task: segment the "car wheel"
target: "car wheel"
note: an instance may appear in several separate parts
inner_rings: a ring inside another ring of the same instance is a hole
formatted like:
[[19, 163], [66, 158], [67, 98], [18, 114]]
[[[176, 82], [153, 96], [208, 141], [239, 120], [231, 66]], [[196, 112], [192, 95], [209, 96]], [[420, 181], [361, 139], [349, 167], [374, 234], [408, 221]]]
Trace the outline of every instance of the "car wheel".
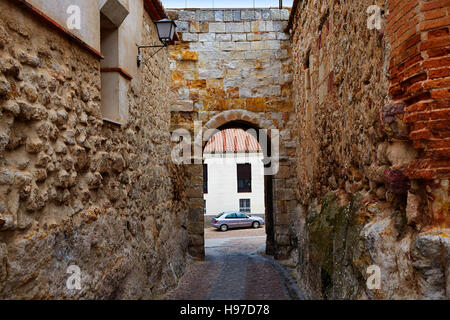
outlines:
[[256, 221], [254, 222], [253, 222], [252, 226], [254, 226], [252, 227], [256, 229], [260, 227], [260, 223]]
[[228, 230], [228, 226], [225, 224], [224, 224], [220, 226], [220, 230], [224, 232], [226, 232]]

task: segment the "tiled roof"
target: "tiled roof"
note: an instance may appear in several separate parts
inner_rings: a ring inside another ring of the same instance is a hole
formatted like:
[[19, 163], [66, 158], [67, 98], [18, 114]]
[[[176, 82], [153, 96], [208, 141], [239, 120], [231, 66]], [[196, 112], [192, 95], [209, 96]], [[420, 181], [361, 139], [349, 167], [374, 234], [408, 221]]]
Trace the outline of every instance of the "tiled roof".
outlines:
[[209, 153], [238, 152], [262, 152], [261, 148], [256, 138], [242, 129], [225, 129], [215, 134], [208, 142], [204, 150], [205, 153]]

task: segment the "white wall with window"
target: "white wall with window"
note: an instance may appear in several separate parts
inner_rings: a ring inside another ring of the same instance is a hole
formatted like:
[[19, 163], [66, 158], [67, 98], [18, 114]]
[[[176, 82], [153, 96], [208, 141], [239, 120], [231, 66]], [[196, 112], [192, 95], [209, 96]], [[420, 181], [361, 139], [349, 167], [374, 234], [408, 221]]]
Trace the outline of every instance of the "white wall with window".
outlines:
[[[265, 212], [264, 193], [264, 175], [263, 154], [257, 141], [253, 136], [249, 136], [243, 129], [227, 129], [218, 133], [210, 140], [205, 148], [204, 155], [204, 185], [205, 215], [209, 216], [213, 216], [225, 211], [241, 211], [250, 214], [263, 216]], [[225, 146], [218, 146], [217, 141], [224, 145]]]

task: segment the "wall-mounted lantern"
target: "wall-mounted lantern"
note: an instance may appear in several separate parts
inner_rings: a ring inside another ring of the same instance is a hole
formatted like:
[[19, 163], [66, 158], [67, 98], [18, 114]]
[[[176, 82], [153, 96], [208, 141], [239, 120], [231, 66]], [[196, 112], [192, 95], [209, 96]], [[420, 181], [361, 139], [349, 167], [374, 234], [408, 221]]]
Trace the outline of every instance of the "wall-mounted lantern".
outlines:
[[176, 25], [174, 21], [167, 19], [163, 19], [158, 21], [154, 21], [157, 29], [159, 39], [163, 45], [145, 46], [138, 46], [138, 53], [137, 64], [139, 68], [143, 60], [141, 53], [141, 49], [150, 48], [161, 48], [155, 52], [150, 58], [151, 58], [162, 49], [168, 45], [169, 43], [173, 42], [174, 37], [176, 29]]

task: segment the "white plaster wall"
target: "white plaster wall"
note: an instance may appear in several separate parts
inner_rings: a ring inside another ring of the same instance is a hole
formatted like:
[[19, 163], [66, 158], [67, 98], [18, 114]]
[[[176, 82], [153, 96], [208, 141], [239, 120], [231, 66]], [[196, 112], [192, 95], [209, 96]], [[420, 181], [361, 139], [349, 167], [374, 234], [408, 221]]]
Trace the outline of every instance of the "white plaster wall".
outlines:
[[[251, 199], [251, 214], [265, 214], [264, 195], [264, 178], [263, 155], [260, 153], [247, 155], [243, 154], [211, 155], [204, 155], [204, 161], [208, 166], [208, 193], [203, 195], [206, 202], [206, 215], [215, 215], [221, 212], [239, 210], [239, 199]], [[252, 193], [237, 193], [237, 171], [236, 164], [242, 164], [245, 163], [251, 163], [252, 167]]]
[[[67, 12], [68, 7], [75, 4], [81, 8], [81, 30], [68, 30], [97, 51], [101, 52], [100, 37], [100, 9], [107, 0], [26, 0], [32, 5], [54, 20], [62, 26], [67, 29], [67, 20], [70, 16]], [[104, 63], [103, 67], [118, 67], [122, 68], [134, 77], [137, 75], [137, 66], [136, 62], [137, 54], [137, 45], [141, 45], [143, 22], [144, 6], [142, 0], [118, 0], [128, 9], [129, 13], [118, 30], [119, 44], [117, 62], [113, 65], [110, 63]]]
[[63, 27], [67, 29], [67, 19], [71, 16], [66, 12], [70, 5], [76, 5], [80, 7], [81, 11], [81, 29], [79, 30], [74, 29], [69, 31], [93, 48], [98, 51], [100, 51], [100, 16], [99, 5], [96, 0], [26, 0], [32, 5], [54, 20]]
[[119, 29], [119, 66], [125, 70], [134, 77], [137, 75], [137, 58], [138, 52], [137, 45], [149, 45], [141, 43], [144, 21], [143, 23], [144, 6], [142, 0], [121, 0], [128, 9], [129, 13], [125, 20], [123, 22]]

